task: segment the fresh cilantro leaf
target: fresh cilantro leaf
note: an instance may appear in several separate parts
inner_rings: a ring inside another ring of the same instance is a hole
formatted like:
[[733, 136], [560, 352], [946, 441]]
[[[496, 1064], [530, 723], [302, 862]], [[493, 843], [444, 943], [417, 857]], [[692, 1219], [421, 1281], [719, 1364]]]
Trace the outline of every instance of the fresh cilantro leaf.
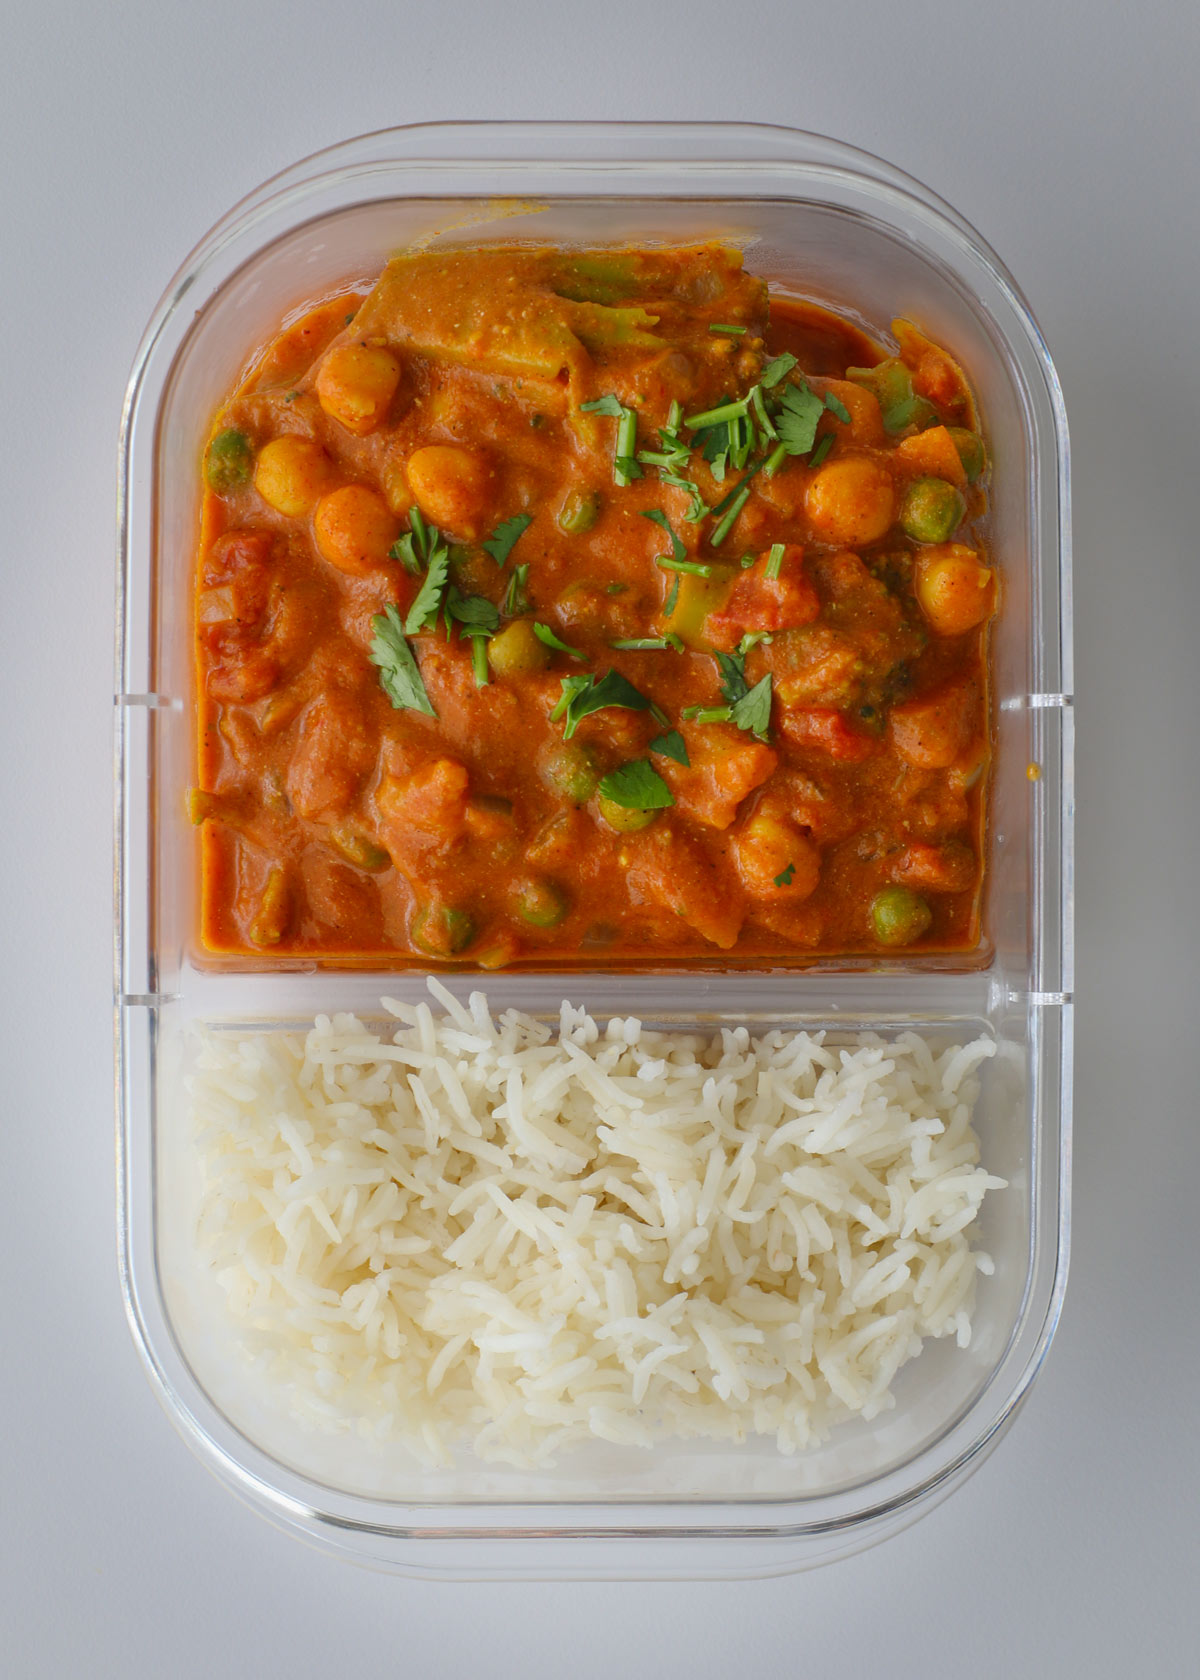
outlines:
[[671, 806], [676, 803], [668, 785], [647, 760], [632, 760], [607, 775], [598, 783], [600, 796], [624, 808], [639, 810], [658, 809]]
[[533, 628], [535, 636], [545, 645], [550, 648], [567, 654], [575, 658], [584, 658], [583, 653], [561, 641], [549, 627], [539, 622], [534, 622]]
[[374, 634], [368, 658], [380, 670], [380, 683], [394, 708], [415, 710], [430, 716], [437, 716], [430, 701], [415, 657], [405, 637], [395, 604], [388, 603], [383, 614], [373, 616], [371, 623]]
[[831, 451], [834, 443], [834, 438], [832, 434], [827, 434], [816, 446], [809, 458], [809, 467], [815, 467], [821, 464]]
[[769, 730], [772, 698], [772, 677], [769, 672], [740, 699], [731, 704], [731, 720], [741, 729], [765, 741]]
[[[415, 541], [417, 557], [424, 563], [429, 557], [431, 533], [418, 506], [414, 504], [409, 513], [410, 527]], [[437, 533], [435, 529], [431, 534], [436, 541]]]
[[594, 681], [594, 677], [590, 675], [571, 675], [561, 679], [561, 695], [550, 714], [550, 721], [557, 722], [568, 712], [569, 708], [578, 696], [589, 690]]
[[732, 704], [742, 699], [748, 691], [749, 686], [744, 671], [744, 656], [738, 653], [717, 652], [715, 656], [721, 675], [720, 687], [724, 698]]
[[[602, 709], [612, 707], [637, 711], [652, 710], [652, 702], [616, 670], [610, 669], [604, 678], [564, 679], [565, 708], [561, 699], [551, 716], [556, 719], [562, 707], [566, 714], [564, 737], [570, 740], [582, 719]], [[568, 699], [566, 681], [583, 685], [575, 687]]]
[[463, 634], [492, 636], [499, 628], [500, 614], [494, 603], [484, 597], [475, 595], [465, 597], [452, 587], [447, 595], [446, 608], [450, 618], [463, 627]]
[[530, 567], [528, 563], [515, 567], [510, 577], [502, 605], [503, 614], [509, 617], [518, 616], [526, 611], [529, 605], [526, 589]]
[[784, 543], [776, 543], [771, 546], [765, 570], [765, 574], [768, 579], [777, 580], [780, 576], [782, 563], [785, 547]]
[[782, 888], [790, 885], [795, 871], [795, 867], [794, 863], [789, 863], [785, 869], [778, 875], [774, 879], [774, 885], [779, 888]]
[[673, 577], [664, 605], [664, 617], [669, 619], [674, 613], [678, 599], [680, 584], [680, 576], [677, 572]]
[[505, 563], [515, 543], [532, 522], [532, 514], [521, 513], [500, 524], [489, 539], [482, 544], [485, 551], [501, 566]]
[[644, 477], [643, 470], [634, 455], [626, 453], [618, 453], [614, 458], [614, 480], [620, 485], [624, 486], [632, 481]]
[[596, 413], [610, 417], [620, 419], [625, 412], [624, 407], [614, 394], [606, 394], [600, 398], [580, 405], [581, 412]]
[[825, 407], [840, 421], [845, 424], [851, 424], [851, 413], [833, 391], [826, 391], [824, 399]]
[[711, 465], [716, 461], [717, 457], [727, 451], [728, 431], [725, 425], [720, 424], [702, 428], [693, 436], [693, 446], [700, 448], [705, 461]]
[[683, 561], [686, 553], [685, 545], [672, 528], [665, 512], [659, 509], [643, 511], [642, 516], [658, 525], [667, 535], [672, 547], [673, 559], [677, 562]]
[[670, 730], [651, 741], [648, 750], [669, 758], [685, 767], [690, 767], [690, 761], [683, 735], [677, 730]]
[[824, 403], [808, 385], [788, 384], [783, 394], [782, 406], [777, 423], [778, 434], [788, 453], [794, 455], [806, 455], [813, 447], [817, 425], [824, 410]]
[[447, 548], [439, 540], [434, 545], [429, 557], [428, 568], [420, 589], [410, 608], [404, 623], [405, 635], [412, 635], [436, 623], [448, 577], [449, 555]]
[[765, 366], [760, 376], [759, 383], [765, 389], [773, 389], [797, 364], [797, 358], [789, 352], [784, 351]]
[[389, 557], [401, 562], [409, 575], [418, 575], [422, 568], [414, 549], [414, 534], [410, 531], [399, 537], [389, 550]]
[[687, 492], [691, 499], [690, 504], [683, 517], [686, 522], [699, 523], [705, 518], [709, 510], [696, 485], [686, 478], [676, 473], [660, 470], [660, 481]]

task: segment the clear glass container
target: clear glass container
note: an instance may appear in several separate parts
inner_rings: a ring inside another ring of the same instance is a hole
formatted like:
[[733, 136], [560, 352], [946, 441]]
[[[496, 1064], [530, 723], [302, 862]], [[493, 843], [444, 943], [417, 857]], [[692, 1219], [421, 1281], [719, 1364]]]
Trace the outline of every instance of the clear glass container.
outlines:
[[[419, 125], [361, 137], [304, 161], [245, 198], [195, 249], [163, 297], [138, 352], [125, 403], [120, 460], [116, 729], [116, 1015], [123, 1282], [134, 1336], [165, 1405], [183, 1434], [225, 1482], [280, 1524], [363, 1559], [412, 1573], [452, 1577], [748, 1576], [782, 1572], [833, 1558], [900, 1529], [958, 1485], [1004, 1432], [1038, 1371], [1058, 1320], [1066, 1273], [1071, 1072], [1072, 750], [1068, 445], [1064, 409], [1053, 365], [1022, 293], [977, 233], [931, 192], [881, 161], [816, 135], [749, 124], [464, 124]], [[261, 1402], [221, 1345], [188, 1262], [188, 1119], [181, 1081], [192, 1023], [293, 1027], [335, 1008], [376, 1015], [381, 992], [413, 1000], [425, 990], [420, 972], [217, 972], [195, 961], [197, 862], [182, 795], [192, 779], [191, 580], [198, 519], [198, 466], [211, 415], [235, 374], [290, 309], [376, 274], [391, 252], [419, 241], [461, 246], [529, 237], [546, 243], [678, 242], [711, 235], [743, 243], [756, 273], [880, 330], [895, 314], [911, 318], [964, 363], [980, 401], [993, 461], [992, 542], [1004, 576], [1003, 611], [995, 630], [986, 951], [981, 962], [845, 964], [781, 973], [459, 975], [449, 982], [460, 994], [482, 985], [493, 1004], [555, 1013], [564, 993], [599, 1016], [637, 1012], [649, 1021], [918, 1032], [943, 1039], [985, 1032], [996, 1041], [976, 1116], [985, 1165], [1011, 1185], [985, 1201], [977, 1239], [997, 1264], [980, 1288], [970, 1348], [932, 1342], [895, 1380], [895, 1408], [872, 1423], [843, 1424], [825, 1446], [789, 1459], [764, 1440], [739, 1448], [672, 1442], [650, 1451], [596, 1445], [538, 1473], [470, 1462], [435, 1472], [351, 1438], [307, 1435]]]

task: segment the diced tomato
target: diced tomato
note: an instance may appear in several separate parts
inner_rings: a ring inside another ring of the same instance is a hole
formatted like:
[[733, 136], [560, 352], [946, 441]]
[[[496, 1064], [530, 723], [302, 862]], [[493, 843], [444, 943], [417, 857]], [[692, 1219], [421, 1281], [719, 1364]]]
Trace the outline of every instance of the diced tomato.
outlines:
[[815, 589], [803, 570], [804, 550], [798, 545], [785, 545], [778, 578], [767, 577], [768, 552], [760, 556], [753, 569], [742, 574], [720, 611], [709, 615], [705, 635], [712, 646], [725, 651], [734, 649], [747, 631], [771, 632], [802, 627], [815, 621], [820, 612], [820, 601]]
[[816, 751], [843, 762], [856, 763], [874, 755], [880, 747], [876, 738], [853, 728], [844, 712], [833, 708], [783, 709], [779, 713], [779, 727], [786, 739], [794, 745]]

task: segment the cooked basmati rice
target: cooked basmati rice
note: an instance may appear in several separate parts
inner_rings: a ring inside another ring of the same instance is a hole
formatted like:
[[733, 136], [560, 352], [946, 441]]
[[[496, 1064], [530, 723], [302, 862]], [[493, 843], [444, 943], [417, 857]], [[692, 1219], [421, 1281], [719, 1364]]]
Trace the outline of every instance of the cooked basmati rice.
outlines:
[[351, 1015], [319, 1016], [310, 1032], [204, 1030], [191, 1080], [203, 1183], [197, 1243], [260, 1374], [295, 1416], [310, 1424], [404, 1442], [424, 1464], [450, 1464], [452, 1447], [470, 1442], [479, 1458], [527, 1467], [589, 1438], [643, 1446], [669, 1435], [737, 1442], [767, 1434], [787, 1453], [821, 1441], [841, 1418], [872, 1418], [891, 1404], [890, 1383], [928, 1336], [969, 1341], [976, 1276], [993, 1268], [967, 1241], [985, 1192], [1005, 1182], [983, 1171], [970, 1117], [989, 1040], [937, 1050], [916, 1034], [832, 1044], [822, 1034], [725, 1028], [712, 1035], [647, 1029], [631, 1018], [598, 1023], [564, 1002], [558, 1030], [511, 1009], [494, 1020], [479, 992], [465, 1005], [430, 980], [444, 1011], [384, 1000], [401, 1028], [382, 1039]]

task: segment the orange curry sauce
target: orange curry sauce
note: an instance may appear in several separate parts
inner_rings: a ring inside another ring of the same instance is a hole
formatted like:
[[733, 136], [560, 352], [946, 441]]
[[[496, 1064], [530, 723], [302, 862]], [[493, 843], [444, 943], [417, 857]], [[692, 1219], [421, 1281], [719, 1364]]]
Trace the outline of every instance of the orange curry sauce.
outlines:
[[730, 249], [709, 245], [678, 250], [569, 252], [521, 248], [427, 253], [394, 259], [373, 289], [327, 301], [281, 332], [217, 416], [208, 449], [196, 596], [198, 759], [191, 814], [201, 829], [201, 943], [209, 958], [557, 965], [720, 960], [764, 967], [822, 957], [978, 950], [988, 748], [986, 641], [997, 588], [980, 543], [987, 471], [972, 398], [957, 364], [906, 322], [893, 323], [898, 354], [886, 358], [856, 326], [812, 305], [772, 295]]

